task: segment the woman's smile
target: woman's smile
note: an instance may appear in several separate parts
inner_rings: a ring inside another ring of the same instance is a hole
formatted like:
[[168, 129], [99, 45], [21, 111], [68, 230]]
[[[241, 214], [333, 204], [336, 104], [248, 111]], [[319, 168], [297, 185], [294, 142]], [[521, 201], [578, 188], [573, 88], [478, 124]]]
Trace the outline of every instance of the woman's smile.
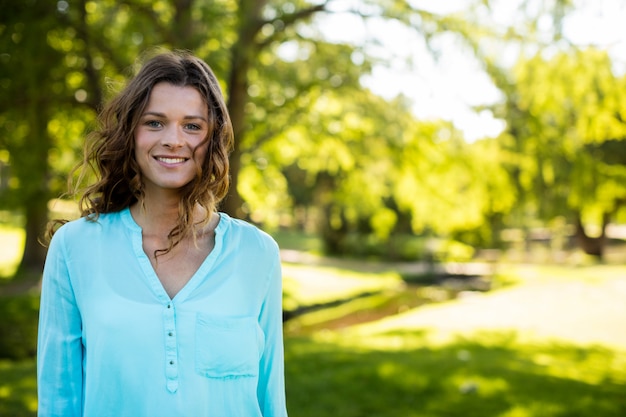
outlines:
[[177, 157], [173, 157], [155, 156], [154, 158], [159, 162], [160, 162], [165, 165], [169, 166], [170, 165], [179, 165], [187, 161], [190, 158]]
[[156, 156], [153, 158], [163, 166], [167, 168], [176, 168], [180, 166], [189, 160], [189, 158], [178, 157], [174, 156]]

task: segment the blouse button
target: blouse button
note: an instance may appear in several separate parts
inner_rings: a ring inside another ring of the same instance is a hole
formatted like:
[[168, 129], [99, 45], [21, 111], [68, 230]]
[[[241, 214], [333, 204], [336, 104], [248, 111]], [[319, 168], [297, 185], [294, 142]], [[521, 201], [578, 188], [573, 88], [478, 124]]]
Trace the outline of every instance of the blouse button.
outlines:
[[170, 332], [169, 331], [168, 336], [172, 337], [170, 336], [173, 336], [173, 334], [174, 333]]
[[174, 361], [170, 361], [169, 364], [172, 365], [174, 364]]

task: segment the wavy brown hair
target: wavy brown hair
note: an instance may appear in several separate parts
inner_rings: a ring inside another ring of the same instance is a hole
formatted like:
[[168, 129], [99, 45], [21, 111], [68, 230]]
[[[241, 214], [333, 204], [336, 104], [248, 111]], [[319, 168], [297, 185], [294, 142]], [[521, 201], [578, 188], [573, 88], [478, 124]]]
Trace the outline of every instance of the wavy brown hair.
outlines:
[[[135, 156], [135, 143], [134, 132], [145, 109], [154, 86], [163, 82], [182, 87], [194, 87], [200, 94], [208, 107], [209, 121], [208, 133], [201, 145], [208, 143], [208, 150], [204, 162], [198, 166], [195, 179], [181, 189], [181, 195], [177, 225], [168, 233], [169, 247], [156, 252], [167, 253], [185, 237], [191, 235], [195, 238], [194, 226], [207, 224], [218, 203], [225, 197], [229, 184], [229, 162], [228, 157], [233, 145], [233, 129], [219, 82], [210, 67], [202, 60], [187, 52], [176, 51], [159, 54], [146, 61], [138, 72], [121, 92], [108, 103], [99, 116], [99, 128], [88, 137], [83, 160], [79, 167], [78, 185], [85, 179], [90, 171], [95, 172], [96, 181], [83, 189], [79, 203], [80, 215], [95, 222], [100, 214], [120, 211], [143, 199], [143, 179]], [[207, 216], [199, 221], [193, 218], [194, 207], [198, 204], [206, 210]], [[49, 228], [49, 236], [53, 234], [53, 228]], [[76, 188], [74, 194], [81, 194]]]

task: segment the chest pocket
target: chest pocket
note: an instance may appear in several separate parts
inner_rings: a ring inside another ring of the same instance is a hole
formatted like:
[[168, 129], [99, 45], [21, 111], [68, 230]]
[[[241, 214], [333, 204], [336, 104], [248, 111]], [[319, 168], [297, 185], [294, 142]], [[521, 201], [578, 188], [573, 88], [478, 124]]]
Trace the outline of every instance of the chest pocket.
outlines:
[[264, 343], [262, 332], [255, 319], [251, 318], [222, 318], [198, 314], [196, 321], [195, 362], [196, 372], [203, 376], [213, 378], [254, 377], [258, 375], [259, 362]]

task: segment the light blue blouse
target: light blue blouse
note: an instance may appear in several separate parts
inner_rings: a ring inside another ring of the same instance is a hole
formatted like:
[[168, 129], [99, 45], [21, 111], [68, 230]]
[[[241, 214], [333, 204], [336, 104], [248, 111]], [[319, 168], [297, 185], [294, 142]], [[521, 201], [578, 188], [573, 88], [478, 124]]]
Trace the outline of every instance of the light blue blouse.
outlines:
[[101, 216], [96, 223], [80, 219], [66, 224], [56, 232], [51, 242], [44, 270], [41, 299], [38, 345], [38, 373], [39, 417], [88, 417], [286, 417], [283, 358], [281, 269], [278, 248], [273, 239], [255, 227], [221, 213], [215, 236], [215, 247], [186, 285], [172, 299], [167, 295], [142, 248], [142, 229], [134, 222], [129, 209]]

